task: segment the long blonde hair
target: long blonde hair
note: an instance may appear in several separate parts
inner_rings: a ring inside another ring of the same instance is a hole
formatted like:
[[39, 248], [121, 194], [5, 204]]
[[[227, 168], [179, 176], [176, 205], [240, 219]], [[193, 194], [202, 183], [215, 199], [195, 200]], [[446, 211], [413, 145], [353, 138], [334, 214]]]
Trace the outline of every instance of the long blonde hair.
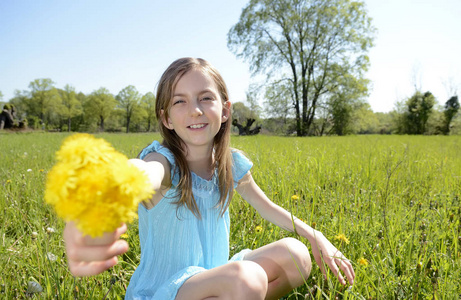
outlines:
[[[197, 69], [203, 72], [209, 76], [214, 80], [223, 103], [223, 109], [227, 109], [224, 104], [229, 98], [226, 85], [222, 77], [219, 73], [211, 64], [204, 60], [199, 58], [180, 58], [172, 63], [163, 74], [158, 84], [156, 102], [156, 115], [163, 140], [163, 145], [167, 147], [174, 155], [176, 163], [176, 168], [170, 172], [178, 172], [180, 180], [178, 186], [178, 190], [180, 194], [179, 200], [175, 203], [179, 206], [185, 205], [197, 218], [201, 218], [201, 215], [192, 192], [192, 176], [186, 158], [185, 150], [186, 146], [182, 140], [175, 131], [167, 128], [162, 121], [163, 119], [168, 120], [168, 118], [175, 87], [184, 74], [193, 69]], [[220, 198], [217, 204], [221, 209], [221, 215], [223, 215], [228, 207], [233, 194], [232, 156], [230, 146], [230, 136], [231, 124], [228, 120], [231, 120], [231, 112], [229, 108], [227, 122], [221, 123], [221, 128], [215, 137], [213, 146], [214, 150], [215, 163], [217, 168], [220, 196]]]

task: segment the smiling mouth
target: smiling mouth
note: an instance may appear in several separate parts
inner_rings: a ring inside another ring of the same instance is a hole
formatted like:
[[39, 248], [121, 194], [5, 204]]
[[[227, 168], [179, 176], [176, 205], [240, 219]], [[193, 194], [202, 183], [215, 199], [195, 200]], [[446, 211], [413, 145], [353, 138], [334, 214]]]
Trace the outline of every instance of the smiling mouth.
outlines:
[[206, 124], [193, 124], [195, 125], [191, 125], [187, 127], [194, 129], [198, 129], [202, 128], [206, 126]]

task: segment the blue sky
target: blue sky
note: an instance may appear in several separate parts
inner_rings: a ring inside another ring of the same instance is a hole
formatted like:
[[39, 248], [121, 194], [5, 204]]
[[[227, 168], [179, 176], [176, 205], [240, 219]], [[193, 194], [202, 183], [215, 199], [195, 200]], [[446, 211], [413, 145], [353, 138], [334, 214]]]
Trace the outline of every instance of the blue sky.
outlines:
[[[251, 80], [247, 64], [237, 58], [227, 49], [227, 32], [236, 23], [247, 0], [220, 1], [204, 0], [194, 1], [174, 0], [170, 1], [150, 0], [117, 1], [100, 0], [56, 1], [46, 0], [1, 0], [0, 5], [0, 89], [5, 101], [13, 97], [15, 90], [27, 90], [30, 82], [38, 78], [51, 78], [59, 89], [70, 83], [78, 90], [88, 94], [101, 87], [107, 87], [114, 95], [128, 85], [133, 85], [142, 93], [153, 91], [162, 72], [174, 59], [185, 56], [201, 57], [210, 61], [221, 72], [229, 87], [231, 98], [234, 102], [244, 100], [246, 91]], [[378, 31], [375, 46], [370, 52], [371, 66], [367, 76], [372, 82], [372, 89], [368, 100], [374, 111], [391, 111], [395, 102], [409, 96], [414, 92], [413, 74], [417, 73], [418, 83], [423, 91], [430, 90], [442, 104], [448, 99], [443, 82], [450, 80], [461, 88], [461, 0], [366, 0], [368, 13]]]

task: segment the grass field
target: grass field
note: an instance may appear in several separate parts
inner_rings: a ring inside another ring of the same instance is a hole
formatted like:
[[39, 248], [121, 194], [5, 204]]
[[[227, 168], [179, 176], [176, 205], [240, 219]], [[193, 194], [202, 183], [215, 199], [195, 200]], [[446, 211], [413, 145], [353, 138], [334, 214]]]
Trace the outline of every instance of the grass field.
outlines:
[[[303, 138], [271, 137], [267, 136], [235, 137], [231, 138], [233, 147], [243, 150], [254, 163], [252, 172], [256, 181], [271, 199], [323, 233], [354, 263], [357, 278], [353, 287], [342, 287], [330, 273], [326, 281], [315, 266], [306, 286], [287, 294], [287, 299], [433, 299], [459, 299], [461, 275], [461, 201], [461, 136], [366, 136]], [[67, 271], [62, 234], [63, 224], [43, 200], [45, 177], [54, 163], [54, 154], [67, 134], [55, 133], [28, 133], [16, 134], [0, 133], [0, 238], [0, 299], [19, 299], [34, 297], [40, 299], [121, 299], [140, 257], [136, 224], [130, 224], [127, 238], [130, 244], [130, 251], [122, 256], [118, 266], [93, 278], [75, 278]], [[231, 254], [245, 248], [255, 248], [286, 236], [294, 236], [261, 219], [257, 213], [236, 194], [231, 205]], [[102, 134], [114, 147], [132, 158], [153, 139], [160, 139], [158, 134]]]

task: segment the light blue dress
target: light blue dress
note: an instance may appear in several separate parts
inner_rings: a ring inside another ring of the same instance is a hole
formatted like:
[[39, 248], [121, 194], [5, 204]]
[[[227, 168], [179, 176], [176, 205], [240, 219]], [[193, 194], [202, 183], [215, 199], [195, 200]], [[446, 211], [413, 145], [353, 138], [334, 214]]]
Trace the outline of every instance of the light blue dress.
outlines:
[[[174, 154], [155, 140], [151, 145], [145, 148], [140, 155], [141, 159], [151, 152], [156, 152], [165, 156], [171, 166], [172, 186], [161, 201], [154, 207], [148, 210], [140, 204], [138, 209], [139, 221], [139, 233], [141, 248], [141, 258], [140, 263], [132, 277], [126, 293], [125, 299], [144, 299], [171, 300], [175, 298], [179, 289], [186, 280], [197, 273], [225, 264], [229, 261], [229, 234], [230, 222], [228, 209], [223, 216], [220, 216], [220, 208], [216, 206], [220, 194], [218, 185], [217, 172], [209, 182], [192, 172], [192, 190], [202, 217], [202, 220], [196, 218], [190, 210], [183, 206], [178, 208], [174, 203], [177, 199], [177, 185], [179, 181], [179, 174], [175, 170]], [[234, 189], [239, 181], [251, 168], [252, 164], [244, 155], [237, 151], [233, 151], [233, 165]], [[251, 250], [246, 249], [233, 256], [231, 262], [240, 260]]]

